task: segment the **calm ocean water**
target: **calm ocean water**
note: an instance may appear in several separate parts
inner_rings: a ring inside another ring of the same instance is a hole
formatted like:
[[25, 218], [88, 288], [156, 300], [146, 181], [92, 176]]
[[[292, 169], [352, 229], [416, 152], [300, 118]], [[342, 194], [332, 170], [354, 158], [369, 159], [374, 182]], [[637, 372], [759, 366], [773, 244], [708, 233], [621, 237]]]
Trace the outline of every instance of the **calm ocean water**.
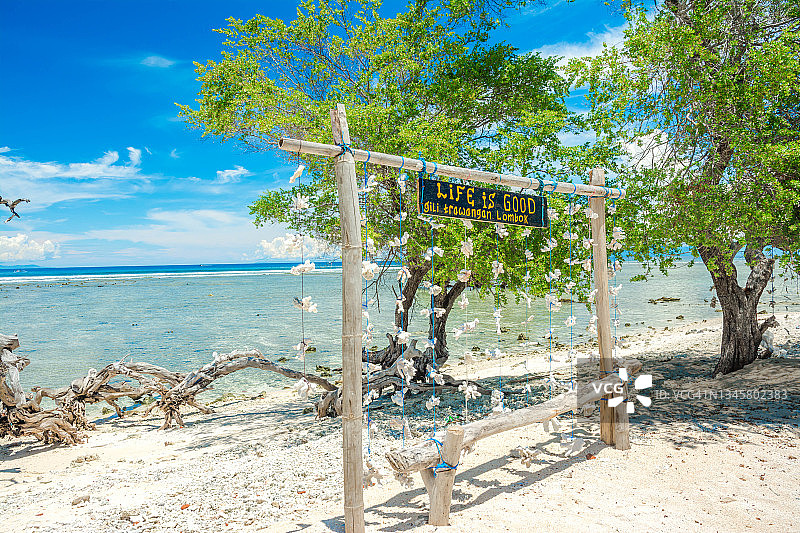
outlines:
[[[21, 345], [19, 352], [32, 360], [21, 376], [24, 388], [62, 386], [94, 369], [125, 357], [183, 371], [194, 370], [211, 359], [212, 351], [225, 352], [236, 349], [257, 348], [272, 360], [287, 356], [286, 365], [302, 370], [302, 363], [294, 359], [291, 347], [301, 338], [301, 312], [292, 306], [292, 298], [300, 295], [300, 278], [289, 273], [287, 264], [263, 264], [255, 265], [214, 265], [49, 269], [0, 268], [0, 333], [19, 334]], [[667, 277], [657, 274], [645, 282], [627, 283], [640, 269], [629, 263], [613, 284], [624, 283], [618, 299], [620, 311], [619, 336], [641, 331], [649, 325], [658, 328], [719, 316], [709, 305], [711, 280], [703, 266], [674, 268]], [[337, 264], [318, 264], [319, 270], [305, 276], [305, 292], [318, 304], [319, 314], [304, 313], [305, 335], [318, 350], [308, 354], [306, 365], [312, 372], [317, 365], [340, 367], [341, 297], [341, 271]], [[534, 302], [530, 312], [510, 298], [502, 322], [511, 329], [500, 341], [503, 351], [544, 350], [543, 336], [551, 320], [541, 300]], [[470, 347], [493, 348], [497, 343], [492, 317], [493, 303], [470, 295], [469, 318], [479, 317], [479, 330], [458, 340], [448, 337], [452, 355], [459, 357]], [[206, 399], [223, 392], [257, 393], [267, 388], [291, 385], [289, 380], [264, 371], [244, 370], [219, 380]], [[380, 312], [375, 305], [371, 311], [376, 330], [374, 345], [383, 346], [393, 318], [394, 297], [387, 286], [382, 292]], [[776, 275], [776, 311], [800, 311], [797, 280], [785, 281]], [[569, 344], [569, 328], [563, 325], [570, 305], [566, 304], [559, 313], [553, 315], [552, 323], [560, 341]], [[588, 339], [585, 329], [589, 316], [584, 306], [576, 304], [573, 309], [579, 323], [574, 329], [576, 343]], [[425, 338], [426, 320], [415, 310], [411, 328], [419, 339]], [[450, 314], [449, 331], [464, 321], [464, 312], [457, 308]], [[681, 299], [677, 302], [655, 305], [647, 301], [665, 296]], [[532, 344], [521, 348], [516, 336], [526, 332]], [[536, 317], [526, 327], [519, 324], [531, 313]], [[766, 309], [770, 297], [765, 292], [761, 308]]]

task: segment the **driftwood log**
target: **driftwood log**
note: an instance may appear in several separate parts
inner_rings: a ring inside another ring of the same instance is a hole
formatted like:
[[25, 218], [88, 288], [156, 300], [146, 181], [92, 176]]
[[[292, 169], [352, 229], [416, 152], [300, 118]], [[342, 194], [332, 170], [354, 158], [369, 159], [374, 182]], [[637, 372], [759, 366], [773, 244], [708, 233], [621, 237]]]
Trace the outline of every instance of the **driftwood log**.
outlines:
[[0, 437], [7, 435], [13, 436], [32, 435], [45, 443], [58, 442], [73, 444], [80, 442], [81, 438], [76, 428], [69, 423], [61, 411], [43, 411], [39, 406], [38, 402], [26, 395], [21, 387], [19, 373], [31, 362], [26, 358], [18, 356], [12, 352], [20, 346], [17, 336], [7, 336], [0, 334]]
[[[610, 374], [604, 378], [585, 385], [579, 386], [576, 390], [563, 393], [545, 402], [532, 406], [494, 415], [461, 426], [464, 432], [462, 447], [469, 447], [479, 440], [502, 432], [532, 424], [549, 420], [559, 415], [576, 409], [585, 404], [596, 401], [606, 395], [604, 385], [612, 385], [620, 383], [618, 374]], [[419, 444], [386, 454], [387, 460], [396, 472], [407, 474], [437, 465], [441, 459], [436, 445], [431, 438]], [[640, 371], [642, 363], [633, 359], [618, 362], [620, 367], [625, 367], [630, 375]], [[436, 433], [434, 438], [440, 442], [444, 441], [446, 429]]]
[[[30, 363], [29, 359], [17, 355], [12, 351], [20, 346], [17, 336], [0, 335], [0, 436], [33, 436], [46, 443], [57, 442], [74, 444], [82, 440], [81, 431], [95, 428], [86, 418], [85, 409], [87, 404], [105, 402], [112, 406], [120, 418], [126, 414], [116, 401], [126, 397], [136, 402], [146, 396], [155, 399], [144, 414], [148, 414], [154, 409], [161, 409], [165, 418], [162, 429], [170, 427], [174, 422], [183, 425], [180, 409], [184, 405], [194, 407], [205, 413], [214, 411], [196, 400], [197, 395], [207, 390], [216, 379], [245, 368], [255, 368], [271, 371], [293, 379], [303, 378], [327, 391], [337, 391], [335, 385], [320, 377], [303, 373], [278, 365], [262, 356], [257, 350], [233, 352], [216, 356], [212, 362], [191, 373], [174, 372], [149, 363], [119, 361], [108, 365], [100, 370], [90, 369], [84, 377], [73, 380], [70, 385], [56, 389], [33, 387], [27, 395], [20, 384], [20, 372]], [[45, 410], [41, 407], [42, 398], [51, 398], [55, 403], [55, 409]]]
[[[213, 361], [190, 373], [175, 372], [146, 362], [130, 362], [122, 360], [108, 365], [99, 370], [91, 369], [83, 376], [60, 388], [33, 387], [29, 393], [24, 392], [20, 382], [20, 372], [30, 363], [29, 359], [16, 355], [13, 351], [20, 346], [17, 336], [0, 335], [0, 436], [33, 436], [47, 443], [58, 442], [72, 444], [82, 441], [82, 431], [95, 429], [86, 416], [86, 405], [104, 402], [112, 406], [120, 419], [126, 414], [118, 402], [123, 397], [136, 402], [148, 397], [153, 400], [143, 413], [143, 417], [158, 409], [165, 415], [161, 429], [184, 425], [180, 409], [185, 406], [193, 407], [207, 414], [214, 410], [198, 401], [197, 396], [210, 389], [215, 380], [242, 369], [253, 368], [274, 372], [294, 380], [304, 379], [323, 390], [322, 397], [314, 404], [318, 417], [336, 417], [342, 414], [341, 389], [324, 378], [283, 367], [265, 358], [258, 350], [236, 351], [219, 355], [215, 353]], [[427, 381], [404, 382], [395, 362], [391, 367], [371, 372], [363, 380], [362, 397], [370, 390], [383, 394], [402, 388], [412, 391], [428, 391], [434, 386], [420, 371], [416, 374]], [[402, 356], [416, 363], [425, 359], [412, 340]], [[456, 389], [462, 382], [444, 374], [444, 383], [436, 386], [443, 389]], [[45, 410], [40, 406], [44, 398], [53, 399], [56, 408]], [[477, 387], [482, 394], [489, 394], [483, 387]]]

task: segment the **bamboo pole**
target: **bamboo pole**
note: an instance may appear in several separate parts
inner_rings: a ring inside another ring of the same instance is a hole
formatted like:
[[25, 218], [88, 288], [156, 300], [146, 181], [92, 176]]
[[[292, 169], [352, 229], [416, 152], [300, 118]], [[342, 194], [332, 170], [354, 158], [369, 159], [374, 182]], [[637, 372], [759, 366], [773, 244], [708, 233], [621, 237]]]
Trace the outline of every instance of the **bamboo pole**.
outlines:
[[[351, 148], [355, 161], [367, 161], [379, 165], [416, 171], [422, 171], [448, 177], [533, 190], [543, 185], [546, 192], [557, 192], [588, 196], [600, 196], [616, 199], [624, 198], [626, 190], [601, 186], [524, 177], [489, 172], [442, 164], [394, 155]], [[285, 151], [311, 154], [329, 157], [337, 157], [342, 151], [341, 146], [317, 143], [289, 138], [281, 138], [278, 143], [278, 147]]]
[[[615, 373], [584, 385], [580, 385], [576, 390], [565, 392], [545, 402], [528, 407], [493, 415], [461, 426], [464, 431], [462, 447], [470, 446], [477, 441], [499, 433], [552, 419], [561, 414], [576, 409], [585, 404], [597, 401], [604, 396], [604, 391], [621, 383], [619, 376]], [[428, 439], [416, 445], [386, 453], [387, 460], [395, 471], [401, 473], [409, 473], [426, 469], [439, 463], [439, 454], [433, 442]], [[626, 368], [630, 376], [642, 369], [642, 363], [634, 359], [617, 361], [618, 366]], [[438, 431], [434, 437], [440, 440], [445, 438], [445, 431]]]
[[[335, 172], [338, 192], [342, 242], [342, 417], [343, 439], [344, 507], [345, 529], [346, 533], [363, 533], [365, 528], [363, 495], [362, 420], [362, 409], [361, 396], [362, 382], [361, 285], [361, 258], [360, 217], [357, 191], [355, 162], [351, 153], [343, 152], [335, 161]], [[331, 118], [334, 142], [347, 145], [351, 143], [344, 105], [339, 103], [336, 108], [331, 110]]]
[[[605, 199], [601, 197], [594, 197], [589, 200], [590, 207], [598, 216], [591, 221], [593, 248], [594, 281], [597, 292], [595, 296], [597, 323], [597, 332], [600, 357], [600, 378], [604, 378], [613, 371], [612, 360], [612, 343], [610, 323], [607, 252], [606, 248]], [[608, 400], [614, 395], [608, 394], [600, 403], [600, 420], [601, 440], [610, 445], [614, 445], [614, 410], [608, 406]], [[596, 168], [591, 171], [591, 184], [597, 186], [605, 183], [604, 170]]]
[[[429, 524], [436, 526], [449, 526], [449, 517], [452, 500], [452, 489], [456, 472], [456, 467], [448, 470], [441, 471], [436, 475], [432, 485], [433, 490], [429, 492], [430, 499]], [[451, 426], [447, 430], [442, 447], [442, 459], [449, 465], [455, 466], [459, 464], [465, 430], [459, 426]]]

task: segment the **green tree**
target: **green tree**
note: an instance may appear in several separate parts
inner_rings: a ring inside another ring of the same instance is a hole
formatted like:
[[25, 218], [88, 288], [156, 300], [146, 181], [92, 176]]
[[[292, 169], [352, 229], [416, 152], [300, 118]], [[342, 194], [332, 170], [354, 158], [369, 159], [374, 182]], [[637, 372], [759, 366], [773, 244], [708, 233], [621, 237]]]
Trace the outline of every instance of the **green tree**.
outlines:
[[[774, 271], [773, 251], [786, 263], [797, 252], [800, 240], [800, 13], [797, 2], [788, 0], [667, 0], [649, 12], [633, 3], [626, 4], [629, 25], [622, 45], [606, 48], [600, 56], [570, 63], [574, 83], [589, 86], [590, 118], [599, 136], [628, 156], [619, 169], [630, 200], [622, 206], [637, 259], [669, 267], [687, 244], [709, 270], [723, 313], [722, 351], [712, 374], [727, 373], [741, 368], [759, 356], [759, 345], [765, 329], [775, 324], [774, 316], [758, 324], [757, 304]], [[733, 259], [742, 251], [750, 272], [744, 286], [739, 285]]]
[[[378, 15], [378, 0], [303, 2], [291, 24], [259, 15], [248, 21], [229, 19], [227, 28], [217, 30], [225, 39], [222, 60], [196, 64], [201, 86], [196, 108], [181, 105], [181, 116], [207, 134], [235, 140], [257, 149], [270, 149], [282, 135], [317, 142], [331, 142], [329, 110], [337, 103], [345, 103], [353, 145], [362, 149], [392, 153], [444, 163], [551, 177], [583, 173], [614, 151], [602, 146], [563, 147], [558, 134], [583, 131], [582, 119], [566, 109], [567, 81], [556, 72], [555, 59], [520, 53], [505, 43], [489, 44], [488, 38], [501, 24], [507, 2], [412, 2], [407, 11], [389, 19]], [[407, 331], [413, 302], [422, 282], [431, 276], [431, 260], [425, 256], [432, 240], [447, 253], [443, 258], [433, 255], [433, 282], [444, 289], [434, 297], [434, 306], [445, 312], [429, 325], [429, 337], [436, 339], [436, 360], [439, 365], [447, 358], [446, 325], [451, 308], [468, 285], [457, 277], [464, 264], [458, 250], [466, 235], [461, 222], [445, 220], [434, 228], [414, 215], [417, 189], [412, 175], [401, 206], [396, 170], [369, 166], [378, 179], [366, 202], [368, 237], [374, 244], [373, 257], [382, 257], [384, 267], [397, 258], [398, 249], [388, 246], [400, 233], [400, 212], [408, 213], [401, 229], [410, 235], [403, 253], [411, 274], [402, 289], [402, 309], [397, 310], [396, 325]], [[339, 243], [338, 208], [332, 161], [311, 156], [301, 156], [312, 178], [301, 186], [267, 191], [250, 207], [256, 223], [277, 222], [333, 245]], [[539, 296], [548, 288], [542, 277], [550, 268], [548, 257], [539, 253], [546, 236], [539, 231], [525, 240], [521, 228], [508, 228], [511, 235], [499, 241], [492, 225], [476, 223], [468, 235], [475, 243], [475, 253], [465, 266], [473, 272], [469, 284], [483, 295], [496, 289], [491, 264], [498, 259], [507, 266], [499, 282], [511, 291], [526, 289]], [[308, 198], [312, 209], [300, 218], [286, 208], [298, 193]], [[533, 281], [524, 279], [525, 250], [522, 241], [538, 254], [529, 262]], [[390, 349], [374, 355], [386, 366], [400, 354], [392, 342]], [[566, 245], [555, 250], [555, 266], [567, 273]], [[562, 216], [552, 231], [561, 236], [568, 219]], [[423, 372], [431, 353], [417, 365]], [[555, 200], [556, 207], [564, 207], [564, 198]]]

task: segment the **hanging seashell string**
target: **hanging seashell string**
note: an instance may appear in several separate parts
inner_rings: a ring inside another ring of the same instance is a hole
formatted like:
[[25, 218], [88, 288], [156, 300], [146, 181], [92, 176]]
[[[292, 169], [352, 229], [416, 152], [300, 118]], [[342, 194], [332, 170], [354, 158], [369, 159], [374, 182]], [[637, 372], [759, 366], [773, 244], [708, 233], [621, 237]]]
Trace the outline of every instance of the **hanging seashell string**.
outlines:
[[[403, 170], [401, 165], [398, 178], [399, 204], [399, 214], [396, 218], [398, 222], [400, 236], [393, 244], [399, 248], [400, 268], [398, 273], [399, 295], [397, 302], [397, 310], [399, 310], [400, 319], [400, 323], [395, 325], [395, 329], [398, 345], [404, 344], [408, 341], [406, 331], [404, 327], [405, 319], [405, 309], [403, 291], [406, 278], [407, 268], [405, 264], [404, 247], [409, 237], [403, 233], [403, 221], [406, 215], [403, 209], [403, 195], [406, 189], [407, 175]], [[402, 377], [401, 387], [399, 401], [401, 408], [401, 418], [400, 422], [402, 434], [402, 446], [405, 447], [406, 431], [408, 424], [405, 413], [405, 396], [407, 388], [407, 383], [404, 375]], [[400, 357], [402, 363], [406, 362], [402, 354]]]
[[362, 306], [362, 319], [366, 317], [366, 325], [363, 335], [364, 351], [367, 355], [366, 369], [367, 381], [367, 392], [363, 403], [366, 407], [367, 431], [367, 455], [371, 458], [371, 434], [372, 434], [370, 405], [375, 396], [370, 387], [369, 346], [372, 341], [373, 326], [370, 320], [368, 293], [369, 280], [373, 278], [376, 270], [369, 256], [370, 250], [368, 211], [369, 193], [376, 184], [376, 177], [368, 175], [369, 152], [368, 157], [364, 162], [363, 169], [364, 176], [362, 193], [360, 198], [363, 211], [362, 225], [364, 226], [364, 237], [362, 271], [362, 276], [364, 280], [364, 302]]
[[503, 379], [503, 372], [502, 359], [503, 353], [500, 348], [502, 328], [501, 327], [502, 312], [500, 294], [500, 276], [505, 273], [504, 265], [500, 260], [500, 238], [508, 236], [508, 231], [502, 223], [495, 223], [495, 238], [496, 258], [493, 262], [492, 269], [494, 280], [495, 304], [494, 316], [497, 338], [496, 348], [490, 355], [497, 358], [499, 367], [498, 374], [499, 385], [497, 389], [492, 392], [492, 399], [491, 403], [493, 412], [501, 412], [505, 410], [504, 401], [504, 396], [502, 391]]
[[305, 237], [301, 230], [302, 212], [310, 208], [309, 198], [302, 195], [302, 175], [305, 169], [304, 165], [300, 164], [290, 178], [290, 183], [298, 182], [294, 189], [295, 193], [291, 207], [295, 214], [295, 218], [298, 234], [287, 236], [286, 243], [287, 251], [291, 252], [299, 248], [301, 263], [289, 269], [292, 274], [300, 277], [300, 298], [294, 297], [294, 305], [299, 309], [301, 321], [301, 338], [299, 343], [292, 347], [295, 351], [295, 356], [303, 362], [303, 377], [295, 384], [294, 389], [301, 399], [306, 399], [315, 391], [315, 386], [307, 380], [306, 354], [309, 346], [309, 342], [305, 335], [305, 312], [317, 313], [317, 304], [312, 302], [311, 296], [306, 296], [304, 290], [304, 274], [315, 270], [315, 264], [305, 258]]
[[466, 367], [466, 380], [459, 386], [459, 390], [464, 394], [465, 410], [464, 418], [467, 423], [469, 420], [469, 400], [479, 398], [481, 393], [477, 391], [477, 386], [470, 383], [470, 367], [472, 363], [472, 354], [468, 347], [468, 333], [476, 329], [478, 322], [478, 317], [469, 322], [468, 306], [469, 302], [466, 293], [472, 273], [468, 266], [468, 258], [472, 256], [473, 252], [473, 245], [472, 240], [468, 235], [467, 230], [472, 229], [473, 225], [471, 221], [467, 219], [463, 219], [464, 229], [464, 240], [462, 241], [460, 250], [464, 258], [464, 269], [459, 273], [458, 277], [459, 281], [467, 284], [459, 302], [459, 306], [464, 312], [464, 324], [459, 328], [455, 328], [454, 335], [457, 340], [460, 335], [464, 335], [464, 360]]

